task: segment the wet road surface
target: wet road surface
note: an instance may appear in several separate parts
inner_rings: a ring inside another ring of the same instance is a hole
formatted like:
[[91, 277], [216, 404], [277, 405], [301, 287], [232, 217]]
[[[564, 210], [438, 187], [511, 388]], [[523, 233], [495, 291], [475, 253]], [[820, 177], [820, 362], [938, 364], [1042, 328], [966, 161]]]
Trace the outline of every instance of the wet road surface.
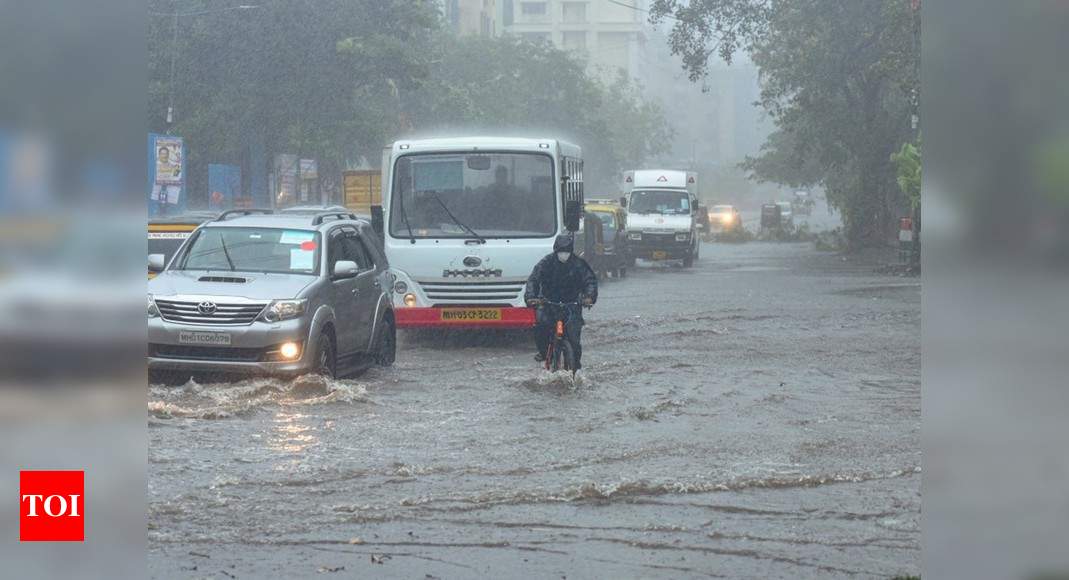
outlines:
[[403, 336], [396, 367], [330, 383], [317, 378], [149, 388], [149, 570], [154, 577], [649, 578], [885, 577], [920, 573], [920, 286], [917, 279], [874, 274], [872, 261], [818, 252], [809, 244], [754, 243], [705, 245], [694, 269], [642, 267], [624, 279], [607, 281], [584, 329], [584, 375], [577, 382], [539, 370], [528, 337], [504, 335]]

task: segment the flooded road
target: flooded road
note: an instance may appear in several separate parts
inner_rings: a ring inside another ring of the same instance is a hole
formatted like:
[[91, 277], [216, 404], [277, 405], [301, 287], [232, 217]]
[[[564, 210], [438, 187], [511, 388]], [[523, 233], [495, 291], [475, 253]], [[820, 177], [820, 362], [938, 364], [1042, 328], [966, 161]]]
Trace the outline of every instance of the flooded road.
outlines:
[[755, 244], [706, 244], [694, 269], [641, 267], [623, 280], [606, 281], [584, 331], [584, 373], [579, 381], [548, 375], [535, 364], [530, 339], [502, 334], [441, 337], [404, 335], [396, 366], [349, 380], [249, 381], [232, 385], [151, 386], [149, 396], [149, 569], [155, 577], [633, 578], [894, 576], [920, 573], [920, 281], [873, 274], [874, 262], [814, 251], [812, 244]]

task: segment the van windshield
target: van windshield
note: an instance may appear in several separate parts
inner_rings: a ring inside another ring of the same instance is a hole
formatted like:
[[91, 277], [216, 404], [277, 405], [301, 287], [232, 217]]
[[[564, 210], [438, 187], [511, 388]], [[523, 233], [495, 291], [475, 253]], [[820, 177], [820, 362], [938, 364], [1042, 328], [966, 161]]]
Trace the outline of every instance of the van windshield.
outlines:
[[549, 155], [530, 153], [494, 153], [490, 154], [421, 154], [407, 155], [398, 159], [395, 166], [389, 217], [389, 234], [395, 238], [468, 238], [472, 237], [493, 238], [548, 237], [556, 233], [556, 205], [553, 161]]
[[688, 192], [667, 190], [636, 190], [631, 194], [629, 202], [629, 211], [635, 213], [685, 214], [691, 213], [690, 201]]

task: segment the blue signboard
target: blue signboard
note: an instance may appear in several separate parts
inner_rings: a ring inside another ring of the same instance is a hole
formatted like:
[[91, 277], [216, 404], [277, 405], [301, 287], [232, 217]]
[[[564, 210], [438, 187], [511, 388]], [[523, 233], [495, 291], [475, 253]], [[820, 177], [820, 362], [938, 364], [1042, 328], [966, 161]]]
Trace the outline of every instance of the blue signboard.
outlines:
[[235, 200], [242, 197], [242, 178], [240, 166], [220, 164], [208, 164], [208, 171], [209, 193], [208, 197], [209, 209], [214, 210], [221, 210], [236, 208]]

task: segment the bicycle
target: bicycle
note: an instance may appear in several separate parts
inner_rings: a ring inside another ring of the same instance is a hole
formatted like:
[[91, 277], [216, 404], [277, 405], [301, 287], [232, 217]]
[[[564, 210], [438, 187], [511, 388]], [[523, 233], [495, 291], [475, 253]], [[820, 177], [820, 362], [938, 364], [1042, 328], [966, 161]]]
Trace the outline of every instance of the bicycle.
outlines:
[[555, 323], [553, 335], [548, 347], [543, 365], [546, 370], [553, 372], [561, 370], [571, 371], [574, 376], [576, 369], [576, 345], [573, 345], [566, 332], [566, 325], [571, 323], [577, 311], [577, 307], [590, 307], [578, 301], [572, 302], [555, 302], [542, 299], [538, 299], [536, 303], [544, 308], [551, 307], [552, 316]]

